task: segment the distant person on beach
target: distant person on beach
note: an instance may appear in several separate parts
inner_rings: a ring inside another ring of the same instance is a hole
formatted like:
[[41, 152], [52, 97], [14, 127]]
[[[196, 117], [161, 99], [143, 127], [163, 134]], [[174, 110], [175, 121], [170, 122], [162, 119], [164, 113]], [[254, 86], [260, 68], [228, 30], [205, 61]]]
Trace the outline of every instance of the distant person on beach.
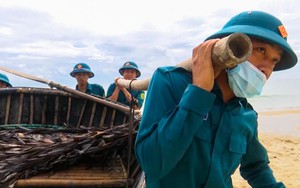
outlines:
[[3, 88], [12, 87], [12, 86], [9, 81], [8, 77], [4, 74], [0, 73], [0, 88]]
[[[297, 63], [297, 56], [293, 50], [287, 42], [287, 33], [281, 21], [269, 13], [258, 11], [249, 11], [240, 13], [229, 20], [221, 30], [210, 36], [202, 43], [193, 49], [192, 62], [192, 73], [176, 66], [159, 67], [153, 75], [149, 85], [142, 118], [135, 144], [135, 150], [137, 158], [145, 174], [147, 188], [180, 188], [184, 187], [191, 188], [205, 187], [210, 188], [217, 188], [232, 187], [231, 177], [238, 167], [242, 176], [248, 183], [252, 187], [266, 188], [285, 187], [282, 182], [277, 182], [270, 167], [267, 152], [258, 139], [258, 130], [257, 113], [248, 102], [247, 99], [260, 94], [265, 83], [273, 72], [291, 68]], [[237, 32], [246, 34], [252, 42], [252, 53], [248, 60], [230, 69], [218, 68], [212, 64], [212, 51], [213, 47], [219, 39]]]
[[[139, 109], [142, 107], [144, 99], [144, 95], [145, 95], [144, 91], [132, 90], [126, 88], [119, 85], [118, 84], [117, 82], [119, 78], [116, 78], [114, 82], [109, 87], [107, 93], [107, 98], [112, 99], [110, 100], [116, 101], [129, 106], [132, 105], [134, 109]], [[125, 80], [134, 80], [140, 76], [141, 74], [140, 70], [138, 68], [137, 64], [131, 61], [129, 61], [124, 63], [122, 67], [119, 69], [119, 73], [122, 75]]]
[[94, 73], [91, 70], [89, 66], [85, 63], [79, 63], [75, 65], [71, 73], [69, 74], [73, 77], [76, 78], [77, 81], [76, 90], [89, 94], [94, 95], [98, 97], [103, 97], [105, 96], [105, 92], [102, 86], [98, 84], [90, 84], [88, 81], [88, 79], [94, 77]]

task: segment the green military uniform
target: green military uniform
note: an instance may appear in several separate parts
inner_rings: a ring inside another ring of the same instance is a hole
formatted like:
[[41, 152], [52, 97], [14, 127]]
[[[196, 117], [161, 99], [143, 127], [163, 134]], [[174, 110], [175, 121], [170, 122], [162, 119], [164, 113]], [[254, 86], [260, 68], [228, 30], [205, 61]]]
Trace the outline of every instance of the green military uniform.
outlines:
[[[284, 185], [276, 182], [271, 170], [268, 165], [269, 161], [265, 148], [260, 143], [257, 137], [257, 115], [245, 98], [237, 98], [227, 103], [223, 103], [222, 93], [216, 84], [212, 92], [208, 92], [191, 84], [192, 79], [191, 74], [182, 68], [174, 67], [164, 67], [157, 70], [153, 76], [148, 89], [151, 95], [147, 95], [143, 116], [136, 141], [136, 155], [146, 175], [147, 188], [164, 188], [168, 187], [177, 188], [198, 188], [202, 187], [217, 188], [232, 187], [231, 176], [235, 171], [237, 167], [241, 164], [241, 174], [249, 183], [252, 187], [280, 187]], [[150, 92], [154, 89], [160, 92]], [[161, 95], [167, 96], [169, 97], [161, 97]], [[152, 105], [152, 109], [147, 107]]]
[[[104, 89], [101, 85], [97, 84], [91, 84], [87, 83], [87, 87], [85, 93], [93, 95], [100, 97], [104, 97], [105, 96], [105, 92]], [[76, 90], [78, 90], [78, 86], [76, 84]]]
[[[136, 99], [137, 99], [139, 107], [142, 107], [144, 99], [145, 92], [143, 91], [132, 90], [128, 89], [128, 91], [131, 95], [133, 97]], [[130, 106], [130, 104], [127, 100], [125, 95], [121, 90], [120, 93], [119, 93], [117, 101], [123, 104]], [[116, 86], [114, 83], [110, 85], [107, 91], [107, 96], [105, 97], [110, 97], [114, 91], [116, 87]]]

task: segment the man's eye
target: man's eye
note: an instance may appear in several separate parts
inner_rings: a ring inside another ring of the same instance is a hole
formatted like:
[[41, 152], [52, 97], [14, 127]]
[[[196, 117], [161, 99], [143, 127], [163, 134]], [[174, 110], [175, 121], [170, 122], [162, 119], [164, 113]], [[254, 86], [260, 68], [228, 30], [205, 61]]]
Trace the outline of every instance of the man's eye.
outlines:
[[281, 60], [276, 58], [274, 60], [273, 58], [273, 63], [276, 64]]
[[258, 51], [263, 54], [265, 54], [265, 49], [263, 48], [258, 47], [257, 50]]

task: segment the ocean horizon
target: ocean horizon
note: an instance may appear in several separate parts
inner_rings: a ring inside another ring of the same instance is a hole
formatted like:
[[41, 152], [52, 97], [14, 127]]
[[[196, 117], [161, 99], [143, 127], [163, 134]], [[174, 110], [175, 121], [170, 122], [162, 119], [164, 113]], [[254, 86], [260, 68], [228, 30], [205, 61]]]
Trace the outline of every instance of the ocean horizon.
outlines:
[[[287, 110], [300, 109], [300, 95], [292, 95], [286, 94], [288, 95], [263, 95], [257, 96], [253, 98], [247, 99], [248, 101], [253, 107], [255, 111], [260, 112], [268, 111]], [[144, 105], [144, 103], [141, 109], [141, 113], [143, 113]]]
[[247, 100], [253, 106], [256, 111], [264, 111], [281, 110], [296, 109], [300, 109], [300, 95], [262, 95]]

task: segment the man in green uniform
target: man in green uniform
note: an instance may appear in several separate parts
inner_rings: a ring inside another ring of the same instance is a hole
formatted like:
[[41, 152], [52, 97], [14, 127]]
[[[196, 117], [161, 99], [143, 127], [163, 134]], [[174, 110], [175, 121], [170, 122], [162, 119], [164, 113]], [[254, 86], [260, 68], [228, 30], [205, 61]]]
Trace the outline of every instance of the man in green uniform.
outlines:
[[8, 77], [4, 74], [0, 73], [0, 88], [3, 88], [12, 87], [12, 86], [9, 81]]
[[76, 90], [89, 94], [94, 95], [100, 97], [104, 97], [105, 93], [105, 92], [102, 86], [98, 84], [92, 84], [88, 83], [88, 79], [94, 77], [94, 73], [91, 70], [89, 66], [85, 63], [79, 63], [75, 65], [71, 73], [69, 74], [73, 77], [76, 78], [77, 81]]
[[[247, 180], [250, 186], [264, 188], [284, 187], [283, 183], [276, 181], [269, 166], [269, 161], [266, 149], [261, 144], [258, 139], [257, 120], [257, 113], [248, 102], [246, 98], [259, 95], [266, 81], [274, 71], [283, 70], [293, 67], [297, 62], [297, 56], [287, 42], [287, 34], [281, 21], [272, 15], [261, 11], [251, 11], [240, 13], [229, 20], [221, 30], [209, 37], [201, 44], [193, 49], [193, 62], [192, 73], [176, 66], [161, 67], [156, 70], [149, 85], [142, 119], [136, 141], [135, 149], [137, 158], [146, 175], [146, 188], [198, 188], [202, 187], [217, 188], [232, 187], [231, 176], [239, 166], [242, 177]], [[237, 32], [244, 33], [248, 35], [252, 43], [253, 50], [248, 60], [229, 70], [225, 69], [219, 69], [213, 66], [211, 55], [214, 44], [221, 38]]]
[[[107, 93], [107, 98], [112, 99], [110, 100], [116, 101], [123, 104], [131, 107], [136, 110], [140, 109], [142, 107], [144, 99], [144, 95], [145, 95], [144, 91], [140, 91], [136, 90], [128, 89], [119, 85], [117, 82], [119, 78], [116, 78], [114, 82], [109, 87]], [[134, 80], [139, 77], [141, 73], [136, 63], [131, 61], [129, 61], [124, 63], [122, 67], [119, 69], [119, 73], [122, 75], [125, 80]], [[124, 122], [124, 118], [117, 112], [115, 117], [114, 124], [123, 124]]]
[[[142, 107], [144, 99], [144, 91], [133, 90], [127, 89], [117, 84], [117, 79], [115, 79], [115, 82], [110, 85], [107, 92], [107, 98], [121, 103], [129, 106], [133, 104], [134, 109], [139, 109]], [[125, 80], [134, 80], [139, 77], [141, 73], [138, 68], [137, 64], [131, 61], [129, 61], [124, 63], [122, 67], [119, 69], [119, 73], [122, 75]]]

